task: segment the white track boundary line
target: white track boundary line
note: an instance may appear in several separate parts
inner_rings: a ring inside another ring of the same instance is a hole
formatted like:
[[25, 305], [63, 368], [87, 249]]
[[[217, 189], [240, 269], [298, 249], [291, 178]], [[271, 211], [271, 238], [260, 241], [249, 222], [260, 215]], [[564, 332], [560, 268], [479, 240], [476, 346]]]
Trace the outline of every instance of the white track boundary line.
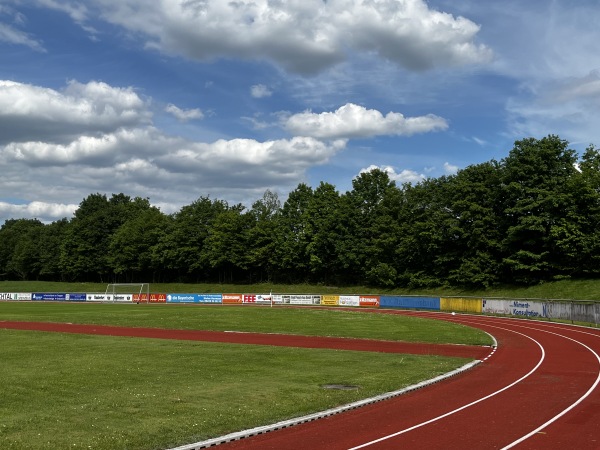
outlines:
[[542, 353], [539, 361], [528, 373], [506, 386], [488, 395], [456, 409], [436, 417], [403, 430], [382, 437], [351, 448], [348, 450], [356, 450], [367, 447], [372, 445], [398, 436], [432, 423], [459, 412], [472, 406], [484, 401], [505, 391], [526, 379], [528, 377], [532, 375], [541, 365], [545, 358], [545, 351], [543, 346], [536, 340], [531, 337], [517, 331], [487, 324], [485, 324], [492, 327], [515, 333], [523, 336], [531, 340], [537, 344]]
[[[482, 362], [482, 360], [476, 360], [452, 371], [429, 380], [426, 380], [399, 390], [394, 391], [334, 408], [269, 425], [257, 427], [250, 429], [232, 433], [219, 437], [199, 442], [176, 447], [168, 450], [199, 450], [242, 439], [286, 428], [331, 416], [379, 402], [405, 394], [439, 382], [462, 373], [474, 367]], [[496, 347], [493, 347], [490, 355], [495, 352]], [[485, 358], [486, 361], [490, 356]]]
[[[536, 434], [559, 419], [577, 406], [588, 397], [596, 388], [600, 383], [600, 368], [596, 380], [584, 395], [560, 413], [555, 416], [526, 435], [501, 449], [502, 450], [506, 450], [512, 448]], [[595, 351], [585, 344], [575, 339], [556, 333], [542, 329], [530, 328], [540, 331], [558, 336], [574, 342], [584, 347], [594, 355], [600, 366], [600, 356]]]

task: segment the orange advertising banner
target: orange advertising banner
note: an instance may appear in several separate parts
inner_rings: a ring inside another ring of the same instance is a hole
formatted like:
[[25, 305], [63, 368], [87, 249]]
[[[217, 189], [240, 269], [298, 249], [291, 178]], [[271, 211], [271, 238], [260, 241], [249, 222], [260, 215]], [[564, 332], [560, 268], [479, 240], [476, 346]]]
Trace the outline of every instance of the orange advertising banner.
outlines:
[[360, 296], [359, 301], [359, 306], [362, 307], [376, 307], [376, 308], [380, 307], [380, 297], [378, 296]]
[[225, 304], [239, 304], [243, 303], [243, 295], [241, 294], [222, 294], [222, 303]]

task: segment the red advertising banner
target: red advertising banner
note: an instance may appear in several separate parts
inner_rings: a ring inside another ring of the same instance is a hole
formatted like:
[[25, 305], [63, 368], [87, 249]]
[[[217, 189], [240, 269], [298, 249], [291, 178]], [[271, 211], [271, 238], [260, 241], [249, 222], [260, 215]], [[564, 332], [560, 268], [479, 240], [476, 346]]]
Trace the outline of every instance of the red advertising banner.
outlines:
[[243, 303], [243, 298], [242, 294], [222, 294], [222, 303], [225, 304], [238, 304]]
[[359, 306], [362, 307], [380, 307], [380, 297], [378, 296], [360, 296], [359, 299]]

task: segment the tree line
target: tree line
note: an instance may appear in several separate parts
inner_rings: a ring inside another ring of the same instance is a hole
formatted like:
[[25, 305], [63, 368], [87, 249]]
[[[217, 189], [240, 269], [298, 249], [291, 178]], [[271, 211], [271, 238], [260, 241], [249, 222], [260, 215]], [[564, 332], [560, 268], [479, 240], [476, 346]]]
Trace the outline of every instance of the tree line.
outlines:
[[36, 219], [8, 219], [0, 229], [0, 275], [3, 279], [112, 282], [142, 282], [313, 283], [418, 288], [443, 285], [483, 288], [502, 283], [528, 285], [565, 278], [597, 278], [600, 272], [600, 152], [591, 144], [581, 157], [555, 134], [541, 139], [527, 138], [516, 142], [506, 158], [469, 166], [453, 175], [426, 179], [416, 184], [396, 185], [381, 169], [361, 174], [352, 181], [352, 189], [341, 195], [332, 184], [321, 182], [315, 189], [301, 182], [282, 205], [277, 195], [268, 190], [249, 208], [204, 196], [169, 216], [151, 205], [148, 199], [118, 194], [91, 194], [82, 201], [72, 218], [45, 224]]

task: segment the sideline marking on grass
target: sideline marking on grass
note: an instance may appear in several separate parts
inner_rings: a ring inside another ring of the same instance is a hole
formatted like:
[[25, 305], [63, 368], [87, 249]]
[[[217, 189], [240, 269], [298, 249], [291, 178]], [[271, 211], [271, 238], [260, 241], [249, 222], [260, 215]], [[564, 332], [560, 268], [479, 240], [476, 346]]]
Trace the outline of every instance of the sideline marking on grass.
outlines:
[[[170, 449], [168, 450], [199, 450], [234, 441], [286, 428], [331, 416], [362, 407], [385, 400], [402, 395], [407, 393], [436, 383], [464, 372], [483, 362], [482, 360], [475, 360], [452, 371], [401, 389], [351, 403], [319, 412], [267, 425], [232, 433], [219, 437], [191, 444], [188, 444]], [[494, 345], [492, 353], [496, 350]]]

